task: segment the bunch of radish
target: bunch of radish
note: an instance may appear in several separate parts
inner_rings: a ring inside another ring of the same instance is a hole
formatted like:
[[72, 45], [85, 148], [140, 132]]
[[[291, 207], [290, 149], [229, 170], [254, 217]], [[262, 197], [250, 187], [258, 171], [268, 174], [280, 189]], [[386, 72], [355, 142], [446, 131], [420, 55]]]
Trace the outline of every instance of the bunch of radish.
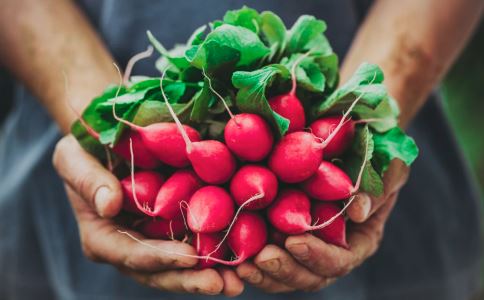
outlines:
[[[378, 156], [373, 144], [379, 141], [378, 150], [382, 152], [375, 172], [380, 179], [391, 159], [399, 158], [410, 164], [417, 155], [395, 151], [399, 147], [386, 148], [388, 132], [407, 143], [404, 150], [408, 151], [411, 139], [396, 129], [377, 127], [382, 133], [368, 127], [371, 122], [396, 118], [383, 115], [378, 104], [366, 102], [368, 108], [359, 106], [367, 91], [356, 92], [359, 88], [372, 86], [374, 80], [383, 80], [376, 74], [355, 74], [361, 77], [336, 91], [336, 82], [326, 70], [338, 67], [321, 65], [321, 76], [326, 76], [326, 91], [318, 90], [315, 82], [309, 89], [306, 77], [298, 78], [297, 69], [308, 57], [311, 64], [333, 55], [320, 49], [311, 57], [313, 49], [300, 49], [291, 44], [291, 34], [306, 30], [299, 26], [313, 26], [322, 32], [321, 21], [304, 15], [305, 22], [297, 22], [287, 34], [287, 43], [274, 43], [270, 49], [264, 45], [272, 41], [265, 32], [250, 26], [258, 21], [261, 29], [282, 24], [273, 21], [277, 16], [270, 12], [259, 13], [245, 7], [240, 10], [229, 12], [224, 19], [225, 25], [212, 25], [212, 32], [205, 38], [212, 43], [227, 43], [220, 51], [231, 46], [234, 40], [226, 36], [238, 34], [260, 40], [244, 46], [236, 44], [233, 52], [207, 54], [200, 31], [196, 31], [188, 43], [184, 57], [168, 51], [149, 33], [150, 41], [166, 60], [160, 78], [149, 78], [133, 83], [129, 83], [129, 73], [135, 61], [151, 55], [152, 49], [137, 55], [128, 63], [127, 72], [115, 94], [112, 89], [94, 100], [73, 128], [73, 132], [85, 149], [102, 158], [95, 150], [104, 145], [111, 166], [111, 152], [117, 160], [112, 171], [119, 175], [124, 195], [123, 214], [131, 218], [127, 225], [151, 239], [174, 239], [189, 243], [197, 250], [198, 268], [208, 268], [218, 264], [235, 266], [256, 255], [270, 242], [283, 247], [287, 236], [309, 233], [330, 244], [347, 248], [345, 211], [364, 184], [364, 177], [372, 156]], [[288, 77], [281, 76], [277, 93], [266, 93], [264, 89], [252, 88], [249, 96], [255, 99], [247, 106], [240, 97], [245, 95], [232, 77], [241, 69], [250, 69], [255, 73], [240, 71], [256, 84], [268, 86], [269, 76], [286, 73]], [[142, 125], [132, 116], [145, 102], [160, 108], [161, 121], [153, 121], [152, 111], [150, 121]], [[349, 149], [360, 147], [356, 172], [349, 174], [340, 162], [354, 154]], [[379, 102], [383, 108], [392, 111], [391, 98], [383, 93]], [[367, 129], [366, 143], [357, 144], [357, 130]], [[212, 134], [207, 124], [217, 124], [224, 129], [220, 134]], [[223, 61], [235, 51], [243, 53], [230, 60]], [[291, 64], [282, 65], [292, 54], [297, 54]], [[319, 97], [308, 109], [307, 98]], [[221, 63], [211, 65], [207, 57], [215, 61], [219, 54]], [[248, 16], [253, 17], [253, 22], [237, 23]], [[186, 109], [191, 109], [191, 116], [182, 118]], [[229, 67], [232, 83], [224, 74]], [[239, 67], [232, 59], [247, 64]], [[269, 26], [262, 23], [268, 18], [272, 20]], [[276, 119], [287, 125], [278, 127]], [[315, 106], [317, 114], [311, 113]]]
[[[126, 157], [129, 152], [131, 164], [139, 168], [121, 181], [125, 196], [124, 210], [145, 217], [136, 228], [149, 238], [172, 239], [190, 237], [192, 245], [196, 248], [200, 259], [199, 268], [210, 267], [216, 264], [236, 265], [257, 254], [266, 244], [271, 242], [268, 232], [282, 236], [309, 232], [329, 243], [347, 248], [344, 211], [343, 201], [355, 196], [358, 190], [359, 180], [354, 184], [346, 173], [336, 165], [325, 159], [343, 153], [352, 141], [356, 124], [348, 117], [349, 111], [344, 115], [320, 118], [310, 124], [305, 123], [305, 112], [296, 94], [296, 82], [293, 67], [291, 92], [271, 98], [269, 102], [274, 111], [289, 119], [291, 125], [286, 135], [276, 140], [268, 123], [259, 114], [249, 113], [233, 114], [223, 98], [213, 89], [208, 78], [211, 90], [222, 101], [230, 116], [224, 130], [224, 142], [213, 140], [202, 140], [197, 130], [180, 122], [167, 99], [162, 86], [161, 91], [174, 122], [157, 123], [141, 127], [117, 117], [113, 104], [113, 117], [131, 127], [127, 137], [117, 146], [116, 151]], [[169, 174], [145, 170], [164, 165], [177, 169]]]

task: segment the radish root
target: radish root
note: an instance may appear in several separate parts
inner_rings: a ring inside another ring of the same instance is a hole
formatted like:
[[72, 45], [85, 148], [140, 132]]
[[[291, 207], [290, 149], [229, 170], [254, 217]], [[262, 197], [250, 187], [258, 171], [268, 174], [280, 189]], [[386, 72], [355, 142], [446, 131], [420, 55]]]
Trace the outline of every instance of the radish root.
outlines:
[[123, 83], [126, 87], [127, 86], [132, 70], [136, 62], [143, 59], [150, 57], [152, 55], [154, 48], [150, 45], [149, 45], [146, 50], [137, 54], [136, 54], [132, 57], [131, 57], [126, 66], [126, 67], [123, 79]]

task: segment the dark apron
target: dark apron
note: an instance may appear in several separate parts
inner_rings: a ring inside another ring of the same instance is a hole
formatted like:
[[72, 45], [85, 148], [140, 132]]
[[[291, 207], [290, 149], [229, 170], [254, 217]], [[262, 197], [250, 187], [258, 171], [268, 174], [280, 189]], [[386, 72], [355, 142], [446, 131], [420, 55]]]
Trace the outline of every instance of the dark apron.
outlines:
[[[409, 131], [421, 148], [421, 155], [413, 167], [411, 175], [387, 224], [384, 240], [377, 254], [349, 275], [339, 280], [332, 286], [316, 293], [299, 293], [268, 295], [248, 286], [239, 299], [349, 299], [353, 300], [398, 299], [424, 299], [455, 300], [468, 299], [478, 289], [480, 254], [480, 206], [465, 165], [437, 100], [431, 98], [414, 121]], [[0, 140], [0, 299], [210, 299], [190, 295], [170, 294], [140, 286], [110, 266], [90, 262], [82, 255], [76, 224], [62, 185], [51, 164], [52, 149], [60, 136], [57, 128], [32, 96], [20, 85], [15, 88], [13, 111], [8, 116]], [[84, 0], [81, 4], [119, 62], [123, 65], [131, 55], [146, 48], [145, 30], [150, 29], [167, 47], [186, 40], [194, 28], [209, 21], [221, 18], [226, 10], [239, 8], [244, 4], [262, 10], [272, 10], [282, 17], [289, 27], [300, 14], [312, 14], [328, 23], [328, 37], [339, 56], [344, 57], [367, 6], [361, 1], [273, 1], [224, 1], [212, 0], [154, 1]], [[152, 67], [154, 61], [143, 61], [136, 66], [135, 73], [156, 74]]]

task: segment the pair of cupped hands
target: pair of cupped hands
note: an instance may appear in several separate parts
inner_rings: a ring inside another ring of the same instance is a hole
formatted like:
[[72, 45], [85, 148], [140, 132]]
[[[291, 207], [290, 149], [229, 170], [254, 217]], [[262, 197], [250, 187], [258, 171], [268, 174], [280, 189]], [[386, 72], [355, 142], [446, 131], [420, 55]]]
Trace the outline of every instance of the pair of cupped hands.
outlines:
[[198, 260], [183, 255], [196, 255], [195, 249], [188, 244], [177, 241], [147, 240], [141, 234], [127, 230], [134, 237], [155, 247], [149, 247], [127, 235], [119, 233], [120, 226], [113, 218], [121, 211], [123, 194], [118, 179], [103, 166], [99, 161], [83, 150], [72, 135], [67, 135], [58, 142], [52, 162], [65, 183], [66, 191], [78, 223], [82, 248], [85, 256], [94, 261], [112, 265], [141, 284], [169, 292], [214, 295], [223, 293], [227, 296], [236, 296], [242, 293], [244, 288], [244, 281], [268, 293], [278, 293], [296, 291], [316, 291], [329, 285], [355, 268], [376, 252], [382, 238], [385, 223], [395, 203], [400, 189], [407, 180], [409, 170], [403, 163], [397, 160], [393, 161], [384, 177], [384, 195], [377, 197], [371, 197], [366, 194], [360, 193], [348, 208], [347, 215], [352, 222], [348, 223], [348, 238], [349, 250], [326, 243], [310, 234], [291, 236], [286, 240], [284, 249], [274, 245], [267, 245], [257, 256], [235, 268], [218, 267], [214, 269], [193, 270]]

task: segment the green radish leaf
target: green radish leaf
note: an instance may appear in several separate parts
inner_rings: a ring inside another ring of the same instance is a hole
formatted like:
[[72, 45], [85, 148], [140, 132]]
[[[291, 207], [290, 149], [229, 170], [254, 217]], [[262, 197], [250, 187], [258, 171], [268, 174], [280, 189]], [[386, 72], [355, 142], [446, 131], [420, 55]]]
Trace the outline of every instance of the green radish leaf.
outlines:
[[236, 97], [236, 106], [243, 112], [257, 113], [265, 118], [271, 124], [280, 137], [286, 133], [289, 125], [289, 121], [272, 110], [265, 95], [267, 89], [276, 78], [281, 78], [286, 79], [290, 77], [289, 70], [282, 65], [277, 64], [273, 64], [251, 72], [241, 71], [234, 72], [232, 78], [232, 82], [235, 87], [240, 89], [239, 90]]
[[[100, 132], [100, 137], [99, 141], [101, 144], [108, 145], [112, 148], [118, 142], [124, 131], [128, 126], [121, 122], [116, 121], [116, 124], [112, 127], [106, 130]], [[139, 102], [131, 105], [121, 117], [123, 119], [131, 122], [133, 119], [139, 106]]]
[[207, 27], [206, 25], [202, 25], [195, 30], [189, 38], [187, 42], [187, 45], [198, 45], [202, 43], [204, 39], [203, 36], [205, 32]]
[[240, 9], [227, 11], [223, 18], [223, 23], [243, 27], [248, 29], [257, 34], [259, 30], [259, 14], [256, 10], [246, 7], [248, 6], [244, 6]]
[[[93, 99], [89, 105], [84, 111], [82, 115], [85, 122], [87, 122], [95, 131], [99, 133], [115, 126], [117, 122], [111, 118], [107, 119], [103, 118], [96, 108], [99, 104], [104, 102], [113, 97], [118, 90], [118, 86], [113, 86], [108, 87], [101, 95]], [[78, 119], [71, 127], [71, 132], [85, 150], [94, 156], [100, 159], [106, 159], [106, 153], [103, 145], [89, 134], [86, 129]], [[122, 87], [118, 93], [122, 96], [126, 91], [124, 87]]]
[[398, 125], [398, 121], [397, 118], [399, 113], [398, 108], [394, 99], [390, 97], [387, 97], [382, 100], [382, 102], [374, 109], [369, 108], [368, 106], [358, 105], [354, 108], [353, 114], [357, 116], [361, 119], [377, 119], [368, 123], [370, 127], [378, 132], [384, 132]]
[[282, 53], [284, 49], [286, 44], [286, 40], [287, 30], [283, 22], [277, 15], [270, 11], [265, 11], [260, 14], [260, 23], [259, 25], [260, 29], [260, 33], [262, 37], [262, 40], [268, 44], [271, 50], [271, 58], [275, 57], [279, 57]]
[[162, 44], [154, 37], [152, 33], [148, 29], [147, 35], [150, 42], [156, 50], [172, 64], [172, 66], [179, 70], [183, 70], [190, 67], [190, 63], [184, 55], [186, 49], [185, 45], [177, 47], [170, 51], [166, 50]]
[[[319, 52], [328, 51], [329, 44], [326, 39], [323, 35], [326, 29], [326, 24], [324, 21], [316, 19], [314, 16], [302, 15], [293, 25], [289, 32], [287, 45], [286, 50], [288, 54], [294, 53], [305, 52], [309, 50], [316, 50]], [[318, 39], [315, 44], [315, 39]], [[313, 48], [318, 47], [315, 49]]]
[[210, 102], [212, 101], [214, 97], [212, 93], [209, 88], [209, 86], [206, 81], [203, 87], [194, 97], [194, 102], [192, 112], [191, 110], [190, 120], [194, 122], [200, 123], [206, 119], [209, 113]]
[[320, 72], [324, 73], [325, 83], [325, 92], [328, 93], [333, 92], [336, 87], [338, 83], [339, 78], [338, 69], [338, 63], [339, 63], [337, 55], [335, 53], [331, 53], [326, 55], [314, 55], [314, 61], [319, 67]]
[[227, 24], [223, 24], [209, 33], [203, 43], [196, 48], [195, 54], [193, 54], [193, 46], [186, 55], [193, 65], [199, 69], [204, 69], [209, 73], [222, 72], [229, 74], [236, 69], [250, 66], [271, 52], [263, 43], [256, 34], [247, 28], [235, 26]]
[[350, 149], [343, 159], [344, 163], [344, 169], [353, 181], [354, 184], [356, 181], [365, 157], [366, 146], [368, 145], [368, 151], [361, 181], [360, 190], [368, 193], [374, 196], [379, 196], [383, 194], [384, 188], [382, 178], [375, 170], [371, 162], [374, 151], [374, 144], [371, 133], [367, 125], [356, 129], [354, 141]]
[[419, 150], [414, 140], [408, 136], [398, 127], [395, 127], [388, 131], [383, 133], [376, 133], [373, 135], [373, 139], [375, 147], [373, 161], [376, 169], [381, 176], [385, 173], [393, 159], [400, 159], [408, 166], [410, 166], [418, 156]]
[[[309, 56], [303, 59], [296, 68], [296, 74], [295, 72], [298, 87], [314, 93], [320, 93], [324, 92], [326, 80], [324, 74], [320, 70], [319, 65], [314, 62], [314, 57]], [[281, 60], [281, 64], [285, 65], [289, 71], [291, 70], [296, 62], [300, 59], [303, 54], [293, 54], [289, 59], [285, 58]]]
[[[111, 98], [104, 102], [99, 104], [96, 108], [101, 114], [112, 114], [112, 108], [114, 102], [116, 105], [116, 114], [121, 115], [130, 109], [134, 105], [148, 99], [162, 99], [160, 88], [159, 80], [150, 79], [145, 85], [145, 89], [135, 90], [132, 92], [128, 92], [120, 96]], [[168, 80], [164, 80], [163, 87], [166, 95], [170, 103], [176, 103], [184, 96], [186, 89], [186, 84], [182, 82]], [[145, 82], [140, 82], [136, 85], [139, 87]]]
[[378, 66], [373, 64], [363, 63], [357, 70], [350, 79], [350, 80], [334, 91], [327, 99], [322, 101], [315, 109], [315, 115], [318, 117], [326, 114], [335, 113], [339, 113], [350, 106], [353, 101], [360, 97], [357, 105], [363, 105], [375, 110], [377, 107], [388, 95], [386, 88], [382, 83], [383, 79], [383, 74], [381, 70]]
[[[173, 119], [166, 105], [163, 101], [147, 100], [142, 103], [139, 107], [133, 119], [134, 124], [142, 126], [146, 126], [154, 123], [163, 122], [173, 122]], [[190, 112], [193, 107], [193, 101], [182, 104], [171, 104], [174, 110], [181, 122], [186, 123], [189, 121]]]

